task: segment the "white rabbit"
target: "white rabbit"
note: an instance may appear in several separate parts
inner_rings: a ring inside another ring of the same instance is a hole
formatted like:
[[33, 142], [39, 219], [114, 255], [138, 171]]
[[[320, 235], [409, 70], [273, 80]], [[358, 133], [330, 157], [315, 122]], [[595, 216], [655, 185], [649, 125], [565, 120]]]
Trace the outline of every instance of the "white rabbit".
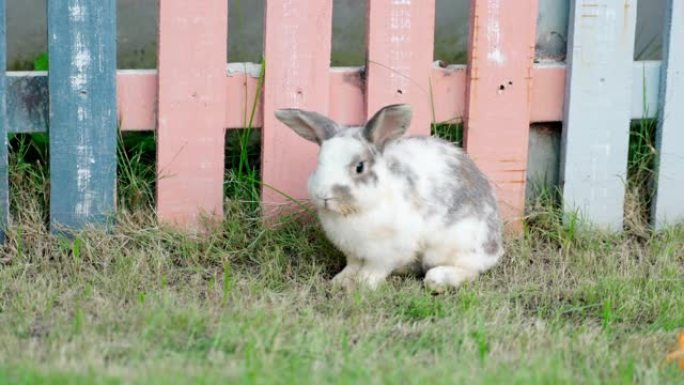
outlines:
[[390, 275], [418, 267], [425, 271], [424, 284], [436, 293], [459, 285], [493, 266], [503, 254], [501, 224], [495, 197], [488, 181], [462, 150], [445, 141], [432, 137], [401, 137], [411, 122], [412, 111], [409, 105], [391, 105], [381, 109], [364, 127], [342, 127], [319, 113], [285, 108], [276, 112], [276, 117], [304, 138], [320, 145], [318, 167], [308, 181], [308, 190], [327, 236], [346, 256], [347, 266], [333, 278], [333, 282], [348, 288], [359, 282], [374, 289]]

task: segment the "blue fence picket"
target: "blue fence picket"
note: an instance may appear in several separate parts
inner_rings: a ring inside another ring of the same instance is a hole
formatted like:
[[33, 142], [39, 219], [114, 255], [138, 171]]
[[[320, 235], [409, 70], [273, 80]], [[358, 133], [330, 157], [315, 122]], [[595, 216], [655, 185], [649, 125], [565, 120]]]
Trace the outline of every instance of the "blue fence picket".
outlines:
[[636, 1], [590, 0], [573, 0], [571, 3], [566, 106], [562, 142], [561, 181], [563, 189], [564, 211], [578, 211], [581, 218], [600, 227], [621, 231], [623, 220], [623, 211], [628, 150], [636, 11]]
[[50, 120], [50, 173], [51, 177], [50, 218], [52, 230], [80, 229], [89, 224], [107, 224], [115, 210], [116, 152], [117, 124], [116, 103], [116, 17], [115, 0], [65, 0], [48, 2], [48, 29]]
[[665, 27], [663, 61], [661, 78], [660, 99], [660, 105], [657, 134], [656, 138], [659, 157], [658, 163], [657, 186], [657, 191], [652, 208], [652, 216], [655, 227], [659, 229], [670, 224], [678, 223], [684, 220], [684, 199], [681, 194], [684, 189], [684, 42], [684, 0], [670, 0]]
[[8, 145], [7, 140], [6, 111], [6, 23], [5, 0], [0, 0], [0, 242], [3, 242], [5, 238], [5, 229], [7, 228], [9, 213], [8, 169], [7, 156]]

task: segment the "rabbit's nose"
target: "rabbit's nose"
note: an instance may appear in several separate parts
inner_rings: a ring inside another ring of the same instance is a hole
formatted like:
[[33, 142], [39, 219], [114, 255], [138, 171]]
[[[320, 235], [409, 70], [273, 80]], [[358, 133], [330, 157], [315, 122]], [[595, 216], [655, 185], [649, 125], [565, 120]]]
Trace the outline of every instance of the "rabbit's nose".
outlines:
[[327, 209], [328, 201], [331, 199], [325, 195], [321, 194], [317, 194], [316, 193], [315, 198], [318, 201], [322, 201], [325, 208], [326, 207]]

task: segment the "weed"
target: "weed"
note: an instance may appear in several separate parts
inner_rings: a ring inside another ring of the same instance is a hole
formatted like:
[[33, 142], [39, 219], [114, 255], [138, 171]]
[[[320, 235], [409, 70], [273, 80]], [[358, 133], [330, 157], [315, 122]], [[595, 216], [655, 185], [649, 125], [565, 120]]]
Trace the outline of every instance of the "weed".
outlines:
[[118, 199], [120, 210], [131, 212], [153, 206], [156, 180], [156, 142], [153, 133], [131, 133], [119, 133], [119, 144], [117, 149], [118, 159], [117, 175], [118, 187]]
[[49, 61], [48, 54], [47, 52], [43, 52], [36, 57], [33, 62], [33, 70], [36, 71], [48, 71], [49, 69]]
[[459, 147], [463, 147], [464, 131], [464, 127], [462, 123], [443, 123], [441, 124], [434, 124], [432, 128], [432, 135], [443, 139], [453, 143]]

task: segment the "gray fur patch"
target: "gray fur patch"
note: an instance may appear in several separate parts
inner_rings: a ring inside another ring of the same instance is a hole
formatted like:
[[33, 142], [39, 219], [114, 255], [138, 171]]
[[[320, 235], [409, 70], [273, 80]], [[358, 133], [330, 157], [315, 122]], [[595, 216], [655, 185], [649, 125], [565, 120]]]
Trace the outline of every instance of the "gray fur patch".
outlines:
[[358, 184], [366, 185], [370, 184], [373, 185], [377, 185], [378, 181], [378, 177], [376, 173], [373, 171], [368, 171], [363, 174], [359, 176], [356, 177], [355, 180]]
[[482, 246], [485, 253], [491, 255], [495, 255], [501, 251], [502, 245], [502, 239], [501, 230], [502, 224], [500, 220], [496, 211], [496, 206], [494, 206], [494, 212], [490, 213], [486, 221], [487, 225], [487, 233], [488, 231], [487, 239]]
[[387, 160], [388, 170], [397, 178], [404, 181], [405, 186], [402, 192], [403, 197], [408, 201], [413, 203], [414, 207], [426, 216], [433, 216], [436, 212], [433, 206], [429, 205], [419, 193], [417, 187], [419, 177], [414, 170], [404, 163], [393, 157], [392, 157]]
[[[373, 153], [370, 149], [366, 149], [362, 154], [357, 156], [353, 158], [348, 167], [350, 171], [352, 178], [357, 185], [377, 185], [378, 181], [378, 177], [373, 168], [375, 162], [375, 158]], [[356, 165], [362, 161], [364, 162], [364, 171], [360, 174], [356, 174]]]
[[334, 185], [331, 189], [333, 196], [338, 200], [343, 203], [353, 203], [355, 199], [354, 198], [349, 187], [349, 186], [338, 185]]
[[418, 176], [413, 170], [404, 163], [395, 158], [389, 158], [387, 161], [388, 170], [393, 174], [401, 179], [404, 179], [406, 182], [408, 187], [411, 191], [415, 191]]
[[498, 239], [490, 234], [487, 241], [483, 244], [483, 251], [489, 255], [495, 255], [499, 252], [500, 248], [500, 243]]
[[[446, 204], [447, 208], [446, 219], [447, 223], [453, 223], [458, 220], [470, 215], [474, 215], [478, 217], [482, 217], [487, 206], [496, 208], [496, 202], [494, 199], [492, 190], [486, 178], [469, 158], [463, 156], [453, 160], [448, 164], [451, 174], [455, 176], [454, 181], [450, 183], [443, 184], [440, 188], [435, 191], [436, 199], [442, 200]], [[496, 211], [490, 215], [497, 216]]]

